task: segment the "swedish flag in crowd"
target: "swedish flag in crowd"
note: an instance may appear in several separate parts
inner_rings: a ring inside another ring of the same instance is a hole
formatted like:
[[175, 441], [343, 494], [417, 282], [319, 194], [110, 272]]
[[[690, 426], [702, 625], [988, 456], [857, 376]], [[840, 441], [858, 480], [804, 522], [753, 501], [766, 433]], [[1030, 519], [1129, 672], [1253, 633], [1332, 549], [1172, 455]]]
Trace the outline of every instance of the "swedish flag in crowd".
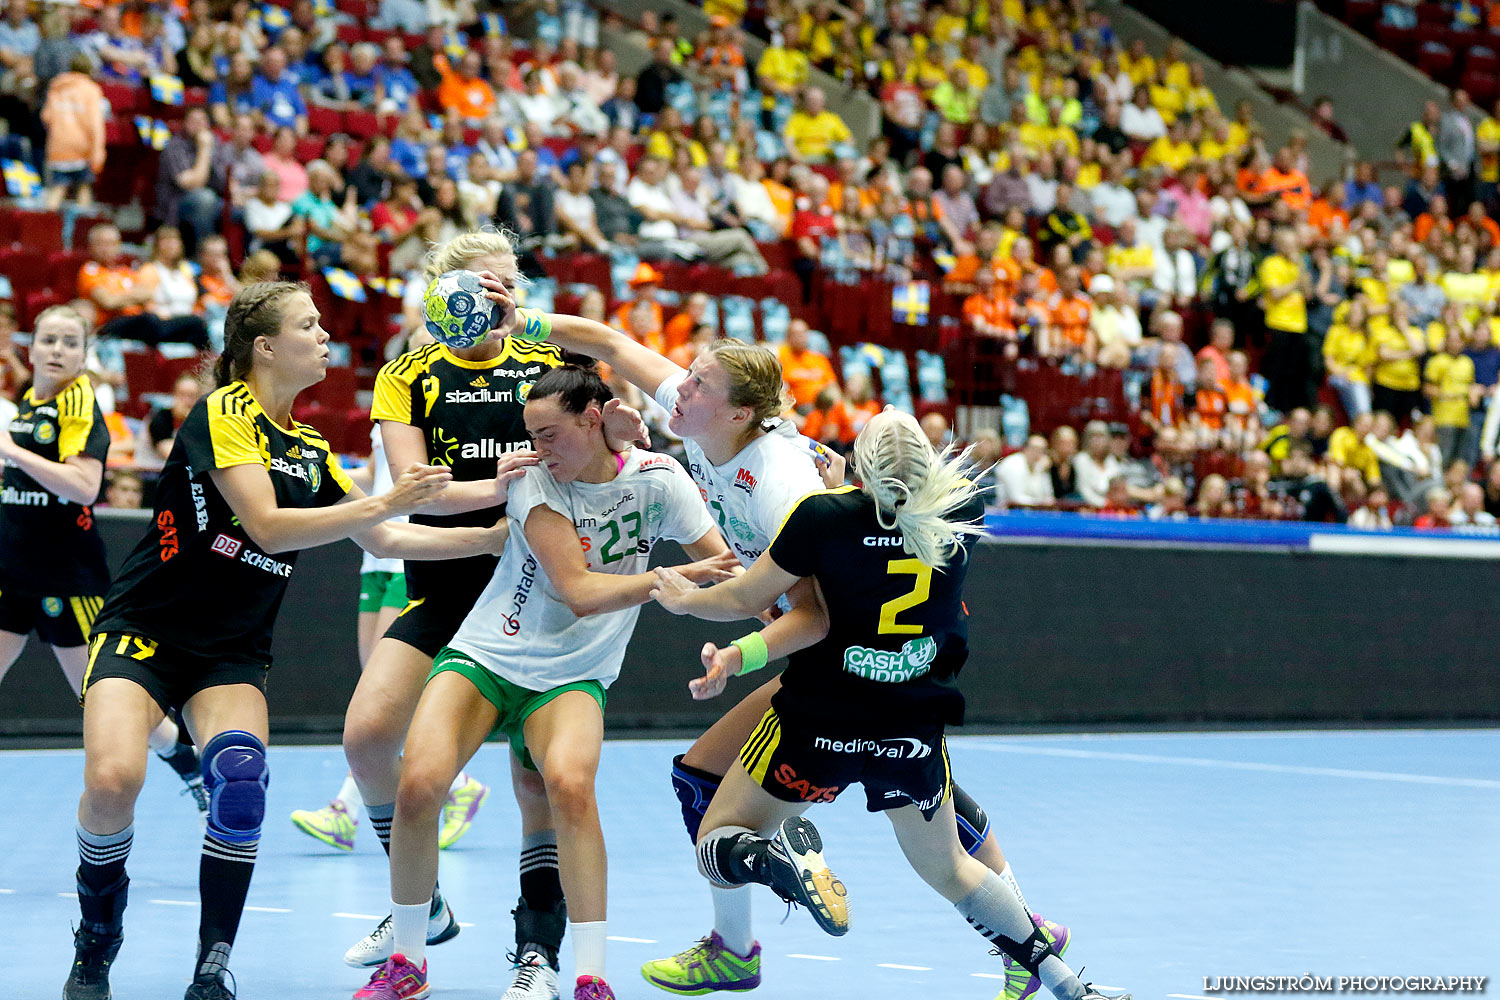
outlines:
[[506, 142], [509, 148], [514, 152], [520, 152], [528, 148], [529, 144], [524, 133], [519, 129], [510, 125], [506, 125], [504, 134]]
[[403, 280], [396, 277], [387, 278], [376, 276], [365, 280], [366, 286], [372, 290], [386, 295], [393, 298], [400, 298], [404, 295], [405, 287]]
[[164, 149], [170, 139], [170, 131], [164, 122], [145, 116], [138, 115], [133, 118], [138, 134], [143, 144], [159, 151]]
[[927, 324], [930, 308], [930, 284], [924, 280], [897, 284], [893, 287], [892, 298], [893, 318], [895, 322], [915, 326]]
[[486, 13], [480, 16], [486, 36], [497, 37], [504, 36], [507, 32], [507, 25], [504, 17], [495, 13]]
[[455, 30], [451, 29], [445, 34], [444, 51], [449, 58], [456, 64], [470, 50], [464, 40]]
[[365, 287], [359, 278], [351, 272], [340, 268], [328, 267], [323, 270], [323, 274], [333, 293], [341, 298], [351, 301], [361, 303], [366, 301]]
[[284, 8], [265, 2], [259, 9], [259, 22], [264, 29], [273, 33], [278, 33], [291, 25], [290, 13]]
[[174, 106], [181, 106], [184, 101], [184, 85], [182, 80], [177, 77], [164, 73], [151, 75], [149, 79], [150, 89], [153, 99], [162, 104]]
[[333, 17], [335, 10], [334, 4], [329, 0], [313, 0], [313, 9], [316, 16], [320, 18], [324, 18]]
[[1, 161], [6, 189], [11, 196], [18, 198], [31, 198], [38, 195], [42, 188], [42, 179], [33, 167], [24, 161], [9, 159]]

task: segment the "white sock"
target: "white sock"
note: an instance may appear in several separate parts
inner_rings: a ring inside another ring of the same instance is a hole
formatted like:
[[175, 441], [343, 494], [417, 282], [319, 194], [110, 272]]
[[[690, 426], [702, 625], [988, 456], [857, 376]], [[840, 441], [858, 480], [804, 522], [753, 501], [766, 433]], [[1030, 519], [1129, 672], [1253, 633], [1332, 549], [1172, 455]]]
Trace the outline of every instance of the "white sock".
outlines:
[[161, 723], [148, 735], [148, 745], [151, 750], [159, 754], [172, 749], [178, 741], [178, 728], [172, 718], [168, 717], [163, 719]]
[[714, 928], [729, 949], [742, 958], [747, 956], [754, 945], [752, 922], [752, 898], [749, 885], [723, 887], [710, 885], [714, 911]]
[[393, 931], [394, 937], [393, 952], [403, 954], [408, 961], [420, 968], [425, 961], [425, 944], [429, 911], [431, 907], [430, 901], [407, 905], [392, 902]]
[[461, 770], [450, 785], [450, 795], [458, 790], [470, 780], [465, 771]]
[[362, 805], [362, 798], [352, 774], [346, 774], [344, 781], [334, 801], [342, 804], [346, 812], [354, 823], [358, 823], [361, 817]]
[[1004, 868], [998, 873], [1000, 877], [1014, 893], [1016, 897], [1023, 907], [1030, 911], [1029, 907], [1014, 875], [1011, 865], [1007, 862]]
[[587, 976], [595, 976], [601, 979], [605, 978], [606, 938], [606, 920], [583, 922], [569, 922], [569, 932], [571, 936], [575, 961], [575, 975], [580, 977]]
[[[1024, 944], [1036, 930], [1027, 911], [1018, 901], [1007, 883], [995, 873], [989, 872], [979, 886], [954, 906], [984, 937], [997, 944], [997, 934], [1015, 944]], [[1083, 986], [1069, 967], [1054, 954], [1048, 954], [1041, 962], [1038, 969], [1041, 982], [1057, 1000], [1079, 1000], [1084, 991]]]

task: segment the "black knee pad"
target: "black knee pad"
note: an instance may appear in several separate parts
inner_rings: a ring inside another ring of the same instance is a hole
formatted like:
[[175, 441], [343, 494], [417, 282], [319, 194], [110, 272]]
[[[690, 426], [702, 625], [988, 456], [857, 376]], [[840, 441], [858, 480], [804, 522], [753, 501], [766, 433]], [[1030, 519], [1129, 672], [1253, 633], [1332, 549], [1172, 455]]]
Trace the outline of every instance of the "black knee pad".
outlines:
[[990, 832], [990, 821], [983, 808], [955, 783], [952, 787], [952, 793], [960, 842], [967, 853], [973, 856]]

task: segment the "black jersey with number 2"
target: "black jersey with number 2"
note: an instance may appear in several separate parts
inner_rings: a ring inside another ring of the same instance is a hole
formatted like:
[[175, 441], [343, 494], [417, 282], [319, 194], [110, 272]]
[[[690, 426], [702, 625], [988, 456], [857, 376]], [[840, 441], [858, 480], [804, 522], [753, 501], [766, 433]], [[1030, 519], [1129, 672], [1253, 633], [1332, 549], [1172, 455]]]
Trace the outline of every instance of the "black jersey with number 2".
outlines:
[[[961, 595], [974, 536], [964, 536], [964, 546], [942, 570], [934, 569], [904, 551], [900, 532], [881, 527], [870, 496], [853, 486], [807, 495], [793, 509], [767, 551], [777, 566], [796, 576], [816, 578], [827, 605], [831, 627], [825, 640], [791, 655], [777, 698], [777, 711], [832, 713], [844, 721], [962, 724], [965, 703], [954, 679], [967, 658], [967, 614]], [[984, 502], [976, 496], [953, 514], [954, 520], [979, 520]]]
[[[63, 500], [16, 466], [6, 466], [0, 491], [0, 571], [12, 589], [48, 595], [99, 595], [109, 587], [109, 576], [103, 546], [90, 507]], [[34, 388], [24, 393], [8, 431], [17, 445], [52, 462], [62, 463], [75, 455], [106, 462], [110, 438], [87, 375], [81, 375], [53, 398], [37, 399]]]
[[[315, 508], [337, 504], [353, 486], [320, 434], [305, 423], [283, 428], [270, 419], [243, 381], [215, 390], [195, 406], [182, 425], [159, 479], [152, 527], [130, 555], [95, 622], [94, 632], [138, 634], [198, 656], [225, 662], [270, 664], [272, 628], [295, 562], [296, 552], [268, 554], [256, 546], [212, 480], [211, 471], [254, 463], [266, 467], [280, 508]], [[321, 616], [321, 609], [307, 608], [304, 614]]]

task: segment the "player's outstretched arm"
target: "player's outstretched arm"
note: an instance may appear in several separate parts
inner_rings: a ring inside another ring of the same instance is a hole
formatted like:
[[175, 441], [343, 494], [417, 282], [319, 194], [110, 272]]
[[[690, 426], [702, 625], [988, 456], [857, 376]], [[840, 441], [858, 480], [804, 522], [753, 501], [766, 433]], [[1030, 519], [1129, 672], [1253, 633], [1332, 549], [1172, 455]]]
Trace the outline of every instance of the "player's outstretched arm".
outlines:
[[446, 469], [414, 464], [397, 477], [392, 489], [379, 497], [367, 497], [356, 486], [334, 506], [311, 508], [283, 508], [278, 505], [269, 472], [261, 464], [242, 464], [211, 470], [212, 480], [257, 547], [270, 555], [326, 544], [364, 532], [392, 517], [425, 509], [450, 485], [451, 473]]
[[[829, 631], [829, 617], [819, 594], [814, 593], [758, 633], [766, 648], [766, 660], [777, 659], [821, 641]], [[690, 681], [688, 687], [694, 700], [706, 700], [723, 692], [730, 677], [746, 672], [743, 652], [739, 646], [731, 644], [722, 648], [707, 642], [700, 653], [706, 675]], [[816, 592], [816, 583], [811, 587]]]
[[650, 591], [650, 597], [674, 614], [687, 615], [713, 621], [729, 621], [755, 617], [796, 584], [800, 578], [788, 573], [776, 564], [768, 553], [763, 555], [744, 573], [707, 589], [698, 588], [696, 583], [674, 568], [658, 567], [655, 571], [655, 584]]
[[[605, 325], [579, 317], [553, 313], [544, 315], [552, 329], [546, 340], [564, 349], [595, 358], [605, 363], [649, 395], [654, 396], [661, 382], [684, 371], [679, 366], [627, 336]], [[479, 277], [491, 300], [500, 304], [504, 314], [497, 329], [509, 335], [519, 335], [525, 324], [525, 317], [518, 314], [514, 300], [499, 278], [490, 272], [480, 272]]]
[[389, 558], [410, 561], [436, 561], [465, 558], [480, 555], [502, 555], [509, 538], [509, 522], [502, 518], [496, 525], [489, 527], [439, 527], [418, 524], [385, 522], [352, 537], [361, 548], [376, 558]]
[[[537, 463], [535, 451], [521, 450], [506, 455], [498, 461], [496, 478], [450, 483], [447, 489], [423, 511], [427, 514], [438, 515], [459, 514], [501, 505], [506, 501], [508, 484], [517, 477], [506, 474]], [[391, 420], [381, 420], [380, 425], [392, 479], [396, 479], [402, 471], [414, 464], [426, 464], [428, 457], [423, 431], [417, 427]]]

